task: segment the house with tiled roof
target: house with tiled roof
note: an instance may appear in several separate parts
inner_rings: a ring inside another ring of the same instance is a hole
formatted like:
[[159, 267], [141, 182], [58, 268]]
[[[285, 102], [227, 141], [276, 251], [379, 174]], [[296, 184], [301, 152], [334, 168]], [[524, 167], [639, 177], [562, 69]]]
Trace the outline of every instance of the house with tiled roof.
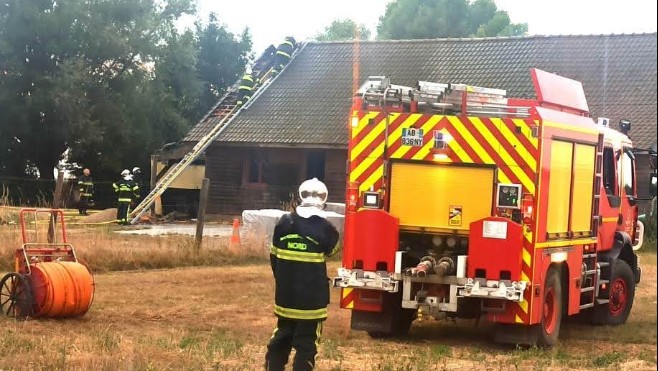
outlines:
[[[529, 69], [537, 68], [583, 82], [592, 118], [606, 117], [614, 127], [621, 119], [632, 120], [631, 135], [636, 147], [649, 149], [656, 146], [657, 62], [656, 33], [623, 35], [542, 36], [472, 39], [449, 39], [349, 42], [308, 42], [282, 73], [246, 108], [239, 113], [206, 151], [205, 174], [211, 181], [208, 210], [212, 214], [235, 214], [245, 209], [280, 207], [294, 195], [297, 185], [304, 179], [315, 176], [325, 181], [329, 189], [330, 201], [340, 202], [344, 200], [349, 111], [354, 90], [370, 75], [388, 75], [395, 84], [413, 86], [418, 80], [448, 83], [459, 83], [505, 89], [508, 97], [535, 98]], [[188, 144], [196, 142], [213, 127], [209, 121], [200, 121], [183, 140]]]

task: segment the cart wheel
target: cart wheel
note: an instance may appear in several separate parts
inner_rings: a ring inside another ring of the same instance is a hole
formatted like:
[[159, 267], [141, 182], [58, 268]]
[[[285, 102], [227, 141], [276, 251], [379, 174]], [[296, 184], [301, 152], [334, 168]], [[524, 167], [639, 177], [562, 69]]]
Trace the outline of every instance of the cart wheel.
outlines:
[[5, 275], [0, 282], [0, 311], [4, 314], [18, 319], [22, 319], [31, 316], [33, 301], [30, 287], [27, 278], [21, 274], [13, 272]]

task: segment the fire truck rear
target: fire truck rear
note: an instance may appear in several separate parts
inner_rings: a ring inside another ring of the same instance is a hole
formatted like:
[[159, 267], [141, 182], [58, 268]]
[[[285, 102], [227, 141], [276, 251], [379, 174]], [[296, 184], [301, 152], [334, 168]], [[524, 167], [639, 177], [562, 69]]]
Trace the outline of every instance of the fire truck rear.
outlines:
[[597, 324], [621, 324], [627, 320], [642, 271], [635, 251], [642, 245], [643, 225], [638, 219], [637, 182], [652, 181], [651, 196], [655, 196], [655, 173], [648, 179], [636, 179], [633, 146], [628, 137], [630, 122], [621, 120], [620, 132], [590, 119], [582, 83], [536, 69], [530, 70], [537, 98], [533, 100], [507, 98], [504, 90], [457, 84], [444, 84], [420, 81], [414, 87], [394, 85], [386, 76], [371, 76], [354, 96], [350, 129], [343, 260], [333, 285], [341, 289], [340, 307], [352, 310], [351, 327], [378, 336], [406, 334], [415, 318], [483, 318], [497, 324], [496, 341], [553, 346], [557, 341], [562, 317], [579, 314]]

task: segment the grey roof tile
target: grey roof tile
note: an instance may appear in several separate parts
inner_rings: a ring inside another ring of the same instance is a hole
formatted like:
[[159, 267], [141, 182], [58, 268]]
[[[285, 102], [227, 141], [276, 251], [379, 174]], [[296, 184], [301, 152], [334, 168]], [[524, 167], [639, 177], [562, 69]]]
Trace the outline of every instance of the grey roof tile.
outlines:
[[[347, 141], [347, 126], [351, 96], [354, 90], [352, 81], [354, 52], [358, 47], [359, 85], [370, 75], [388, 75], [395, 84], [412, 85], [418, 80], [445, 82], [455, 82], [506, 89], [509, 97], [534, 98], [534, 91], [528, 69], [535, 67], [583, 82], [592, 117], [608, 117], [614, 123], [623, 118], [631, 119], [633, 123], [631, 135], [638, 147], [647, 148], [656, 141], [656, 33], [623, 35], [544, 36], [474, 39], [449, 39], [361, 42], [358, 46], [351, 42], [309, 43], [278, 78], [248, 109], [241, 112], [217, 139], [223, 142], [255, 143], [267, 145], [312, 145], [345, 146]], [[212, 121], [198, 123], [192, 131], [199, 137], [210, 129]]]

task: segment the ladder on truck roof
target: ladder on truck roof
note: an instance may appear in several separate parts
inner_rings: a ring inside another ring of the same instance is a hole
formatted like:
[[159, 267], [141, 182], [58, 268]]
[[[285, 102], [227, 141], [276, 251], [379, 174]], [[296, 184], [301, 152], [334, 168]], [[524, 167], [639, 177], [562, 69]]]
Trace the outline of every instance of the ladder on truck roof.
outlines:
[[[241, 80], [237, 80], [228, 90], [228, 91], [199, 122], [210, 120], [216, 122], [211, 130], [201, 138], [191, 150], [177, 163], [173, 166], [157, 181], [156, 185], [150, 192], [135, 208], [130, 214], [132, 224], [136, 224], [156, 200], [171, 184], [224, 130], [241, 111], [249, 106], [253, 100], [263, 92], [277, 77], [281, 75], [296, 56], [302, 51], [306, 44], [302, 43], [293, 53], [290, 60], [277, 75], [272, 74], [274, 56], [263, 55], [255, 62], [252, 71], [258, 77], [263, 79], [263, 82], [255, 86], [254, 93], [247, 103], [237, 106], [237, 93]], [[271, 64], [263, 61], [266, 56], [272, 58]], [[255, 68], [264, 68], [259, 71]]]
[[365, 103], [372, 105], [400, 103], [404, 105], [410, 105], [412, 101], [417, 102], [419, 112], [426, 111], [443, 114], [452, 114], [459, 113], [469, 115], [480, 115], [506, 117], [507, 116], [530, 117], [530, 107], [512, 106], [508, 105], [507, 90], [454, 83], [441, 83], [425, 81], [417, 81], [414, 87], [396, 85], [390, 84], [390, 79], [384, 76], [371, 76], [358, 91], [357, 95], [362, 95]]

